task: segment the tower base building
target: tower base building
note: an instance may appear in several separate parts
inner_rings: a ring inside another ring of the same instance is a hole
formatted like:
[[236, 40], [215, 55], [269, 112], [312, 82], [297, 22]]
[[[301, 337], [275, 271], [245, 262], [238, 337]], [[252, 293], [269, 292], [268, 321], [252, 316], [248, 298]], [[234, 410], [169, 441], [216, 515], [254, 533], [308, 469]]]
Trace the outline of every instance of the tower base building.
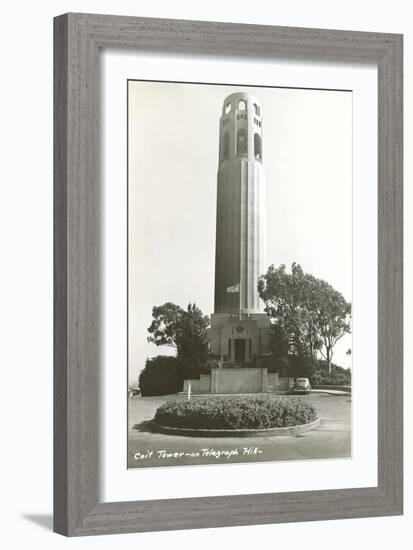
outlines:
[[271, 326], [268, 316], [264, 313], [258, 313], [241, 316], [241, 318], [225, 313], [211, 314], [211, 326], [208, 333], [208, 337], [210, 342], [210, 350], [212, 354], [220, 358], [224, 365], [239, 365], [254, 364], [260, 356], [267, 355], [270, 351], [270, 338]]

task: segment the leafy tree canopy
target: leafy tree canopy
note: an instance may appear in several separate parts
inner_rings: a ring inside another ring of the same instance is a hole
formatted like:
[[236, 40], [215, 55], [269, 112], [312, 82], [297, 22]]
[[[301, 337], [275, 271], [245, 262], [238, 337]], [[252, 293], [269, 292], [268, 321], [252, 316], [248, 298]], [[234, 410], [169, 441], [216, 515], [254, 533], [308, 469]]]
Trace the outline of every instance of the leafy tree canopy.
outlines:
[[351, 306], [337, 290], [323, 280], [304, 272], [299, 264], [293, 263], [291, 267], [291, 273], [286, 272], [286, 266], [282, 265], [277, 268], [271, 265], [266, 274], [261, 277], [258, 282], [258, 291], [261, 298], [265, 303], [265, 309], [276, 325], [282, 328], [288, 335], [291, 349], [297, 355], [306, 355], [315, 358], [319, 352], [326, 360], [330, 370], [334, 346], [344, 335], [350, 332]]
[[158, 346], [166, 345], [175, 348], [178, 358], [185, 362], [189, 362], [195, 366], [205, 362], [208, 355], [208, 343], [206, 334], [206, 330], [209, 325], [209, 317], [204, 315], [195, 303], [189, 303], [186, 309], [170, 302], [168, 302], [160, 306], [155, 306], [152, 311], [153, 319], [148, 331], [149, 332], [148, 341]]

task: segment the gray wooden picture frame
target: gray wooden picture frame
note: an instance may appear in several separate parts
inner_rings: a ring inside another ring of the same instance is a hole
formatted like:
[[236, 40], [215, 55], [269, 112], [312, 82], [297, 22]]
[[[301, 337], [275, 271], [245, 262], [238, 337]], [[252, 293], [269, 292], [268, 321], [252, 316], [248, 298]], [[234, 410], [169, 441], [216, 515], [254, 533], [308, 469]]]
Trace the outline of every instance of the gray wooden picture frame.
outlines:
[[[296, 28], [83, 14], [65, 14], [54, 19], [54, 133], [54, 323], [54, 531], [69, 536], [200, 528], [346, 518], [399, 515], [403, 510], [402, 366], [402, 35], [393, 34]], [[100, 285], [99, 88], [99, 50], [106, 47], [221, 55], [341, 61], [376, 64], [378, 68], [378, 481], [377, 487], [330, 490], [125, 502], [101, 502], [99, 492], [99, 441]]]

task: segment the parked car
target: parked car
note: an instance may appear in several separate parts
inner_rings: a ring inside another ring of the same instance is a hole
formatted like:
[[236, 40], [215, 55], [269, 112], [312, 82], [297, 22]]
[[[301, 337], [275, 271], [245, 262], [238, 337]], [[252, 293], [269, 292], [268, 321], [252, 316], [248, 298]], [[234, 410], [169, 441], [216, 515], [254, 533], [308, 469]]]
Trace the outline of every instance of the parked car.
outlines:
[[296, 378], [295, 383], [292, 389], [292, 393], [297, 394], [309, 394], [311, 391], [311, 386], [308, 378], [299, 377], [301, 378]]

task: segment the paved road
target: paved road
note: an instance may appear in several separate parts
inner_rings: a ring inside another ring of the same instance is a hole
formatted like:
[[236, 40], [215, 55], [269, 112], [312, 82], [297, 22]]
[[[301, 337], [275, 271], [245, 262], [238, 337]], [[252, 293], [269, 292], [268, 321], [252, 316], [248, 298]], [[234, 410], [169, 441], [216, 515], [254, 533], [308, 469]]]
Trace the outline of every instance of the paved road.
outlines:
[[129, 435], [128, 468], [145, 467], [259, 461], [276, 461], [333, 458], [346, 458], [351, 456], [351, 396], [322, 394], [299, 397], [310, 400], [316, 407], [321, 420], [319, 428], [298, 436], [232, 437], [191, 437], [160, 434], [153, 432], [147, 422], [153, 418], [156, 408], [168, 399], [186, 399], [186, 396], [134, 397], [129, 399]]

